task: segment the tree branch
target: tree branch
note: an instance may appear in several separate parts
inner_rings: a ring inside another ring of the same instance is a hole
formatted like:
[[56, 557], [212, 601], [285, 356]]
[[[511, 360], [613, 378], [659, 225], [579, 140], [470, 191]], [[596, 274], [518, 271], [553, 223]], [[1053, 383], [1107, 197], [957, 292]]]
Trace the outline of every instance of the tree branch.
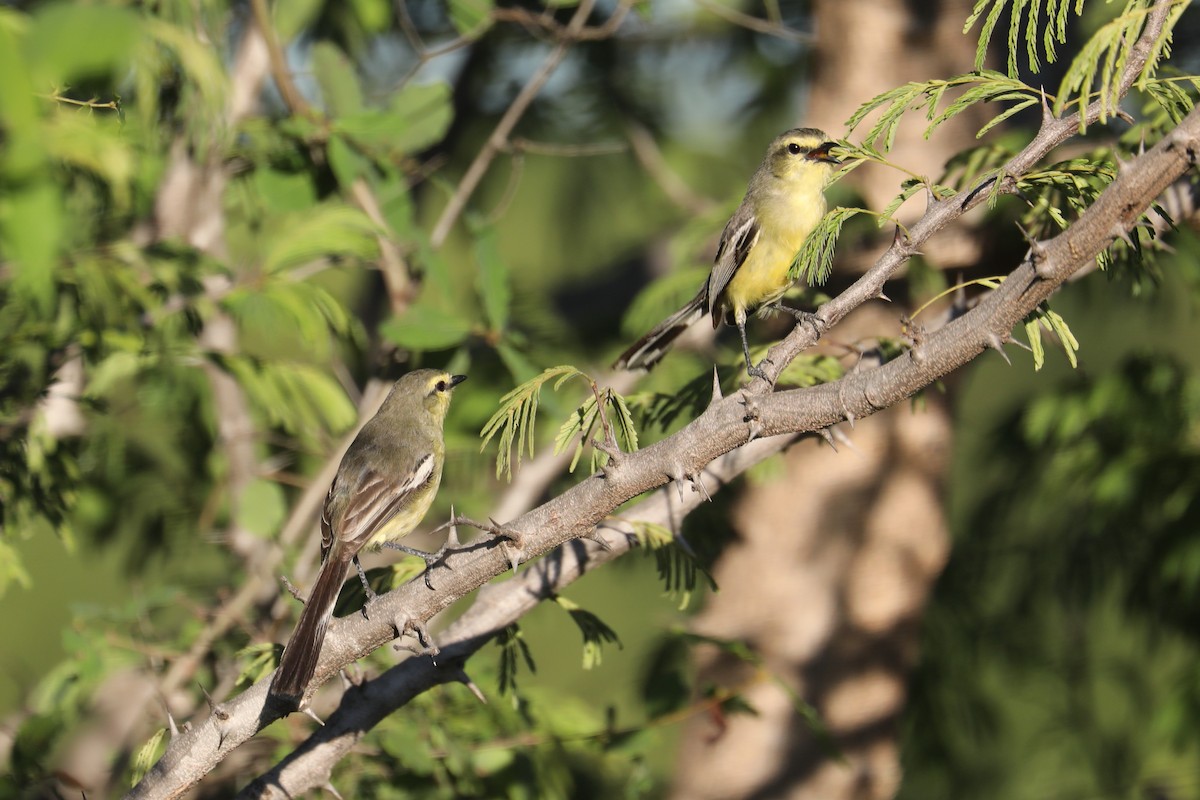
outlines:
[[[481, 587], [471, 607], [437, 638], [441, 651], [435, 661], [429, 657], [409, 658], [378, 677], [348, 690], [337, 710], [303, 745], [241, 792], [238, 798], [285, 799], [328, 783], [334, 765], [388, 714], [436, 685], [467, 680], [463, 664], [495, 635], [584, 574], [635, 550], [639, 544], [628, 523], [606, 523], [595, 532], [603, 544], [580, 541], [568, 542], [507, 582]], [[797, 439], [789, 435], [760, 440], [723, 456], [708, 467], [703, 476], [715, 487], [722, 487], [753, 465], [782, 450]], [[670, 488], [656, 493], [622, 516], [670, 527], [705, 501], [701, 492], [691, 492], [680, 502]]]
[[[1200, 145], [1200, 111], [1194, 111], [1150, 152], [1134, 160], [1068, 230], [1040, 245], [1039, 254], [1020, 264], [999, 287], [969, 312], [927, 336], [908, 353], [878, 367], [859, 371], [832, 383], [763, 396], [746, 390], [714, 402], [695, 420], [673, 436], [629, 455], [605, 476], [592, 475], [559, 496], [513, 521], [508, 527], [520, 535], [527, 558], [534, 558], [592, 532], [622, 502], [672, 481], [673, 476], [699, 474], [716, 459], [747, 444], [753, 433], [768, 435], [820, 430], [849, 417], [862, 418], [905, 399], [1005, 339], [1013, 327], [1073, 273], [1089, 262], [1132, 225], [1158, 195], [1194, 164]], [[425, 621], [510, 567], [502, 547], [470, 547], [450, 555], [434, 577], [437, 591], [428, 590], [423, 581], [413, 581], [381, 597], [371, 620], [353, 616], [334, 621], [315, 678], [324, 682], [343, 667], [393, 640], [392, 618]], [[196, 783], [235, 748], [280, 716], [280, 710], [266, 706], [268, 678], [264, 678], [205, 720], [172, 740], [167, 752], [130, 794], [131, 798], [174, 797]]]
[[[469, 199], [483, 178], [495, 157], [508, 146], [510, 134], [577, 39], [595, 5], [595, 0], [581, 0], [565, 31], [561, 34], [559, 42], [541, 64], [510, 105], [485, 143], [470, 165], [435, 225], [431, 237], [432, 247], [437, 248], [443, 244], [452, 227], [464, 210]], [[617, 13], [623, 17], [632, 0], [621, 0]]]

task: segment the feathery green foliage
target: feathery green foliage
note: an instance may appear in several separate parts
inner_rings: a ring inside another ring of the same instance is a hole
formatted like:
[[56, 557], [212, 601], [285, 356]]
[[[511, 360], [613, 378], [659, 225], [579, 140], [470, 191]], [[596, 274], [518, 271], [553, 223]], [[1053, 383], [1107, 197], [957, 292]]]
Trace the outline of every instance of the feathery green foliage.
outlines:
[[[555, 440], [555, 453], [563, 452], [575, 436], [579, 438], [570, 468], [573, 472], [598, 425], [605, 438], [623, 443], [628, 451], [637, 450], [638, 434], [630, 409], [625, 399], [608, 387], [601, 390], [588, 375], [569, 365], [547, 368], [534, 378], [516, 387], [501, 398], [498, 409], [482, 428], [482, 451], [494, 436], [498, 436], [496, 475], [511, 477], [513, 464], [513, 447], [516, 446], [516, 464], [520, 463], [526, 452], [533, 457], [536, 441], [536, 419], [542, 388], [553, 380], [553, 390], [558, 391], [569, 379], [578, 378], [588, 383], [593, 393], [562, 423]], [[605, 453], [593, 449], [591, 469], [598, 469], [607, 457]]]
[[599, 666], [602, 662], [602, 649], [605, 644], [615, 644], [620, 649], [624, 648], [616, 632], [593, 613], [588, 611], [572, 601], [560, 595], [555, 595], [553, 599], [557, 605], [567, 611], [572, 620], [578, 628], [583, 638], [583, 669], [590, 670]]
[[[965, 35], [982, 18], [975, 61], [975, 70], [982, 70], [995, 29], [1004, 11], [1009, 10], [1009, 26], [1006, 45], [1008, 76], [1016, 78], [1019, 71], [1020, 42], [1024, 41], [1028, 69], [1035, 73], [1040, 71], [1042, 58], [1048, 63], [1055, 63], [1058, 46], [1066, 42], [1068, 10], [1073, 6], [1071, 0], [1046, 0], [1043, 8], [1040, 0], [978, 0], [963, 29]], [[1074, 0], [1074, 12], [1077, 17], [1083, 13], [1084, 0]], [[1038, 36], [1039, 26], [1042, 32], [1040, 41]]]
[[1152, 100], [1168, 117], [1172, 124], [1178, 124], [1195, 106], [1197, 96], [1200, 95], [1200, 77], [1188, 75], [1173, 75], [1169, 77], [1157, 78], [1146, 81], [1143, 88]]
[[498, 683], [501, 694], [514, 694], [514, 702], [517, 689], [517, 675], [522, 661], [530, 673], [536, 673], [536, 665], [531, 651], [523, 636], [519, 625], [515, 623], [504, 627], [496, 636], [496, 643], [499, 648]]
[[[593, 393], [564, 422], [557, 433], [555, 441], [555, 454], [563, 452], [578, 434], [579, 439], [568, 470], [574, 472], [586, 444], [590, 442], [598, 424], [606, 440], [611, 437], [624, 443], [626, 451], [631, 452], [638, 448], [638, 436], [636, 427], [626, 400], [608, 386], [601, 391], [593, 384]], [[597, 449], [593, 445], [590, 469], [593, 473], [610, 458], [609, 454]], [[612, 410], [614, 419], [610, 419], [605, 409]], [[597, 395], [602, 399], [602, 404], [597, 404]]]
[[1048, 329], [1060, 343], [1064, 354], [1074, 369], [1078, 366], [1077, 353], [1079, 349], [1079, 344], [1063, 317], [1052, 310], [1045, 302], [1023, 323], [1031, 352], [1035, 371], [1040, 370], [1044, 364], [1045, 354], [1042, 339], [1042, 329]]
[[167, 728], [159, 728], [137, 751], [134, 755], [131, 770], [130, 786], [137, 785], [161, 755], [160, 747], [167, 732]]
[[[520, 463], [526, 452], [533, 457], [536, 441], [536, 418], [542, 388], [550, 381], [554, 381], [553, 388], [556, 392], [564, 383], [573, 378], [580, 378], [592, 384], [591, 378], [573, 366], [564, 365], [545, 369], [541, 374], [511, 390], [501, 398], [498, 409], [485, 424], [481, 432], [483, 450], [494, 436], [499, 436], [496, 469], [497, 478], [504, 474], [511, 479], [513, 463], [513, 447], [516, 446], [516, 464]], [[595, 421], [595, 409], [593, 408], [591, 422]]]
[[871, 213], [864, 209], [857, 208], [837, 207], [826, 213], [820, 222], [809, 234], [790, 266], [788, 276], [791, 281], [802, 278], [811, 285], [821, 285], [827, 280], [831, 272], [838, 238], [846, 221], [861, 213]]
[[[924, 135], [928, 139], [939, 126], [981, 102], [1012, 103], [983, 126], [976, 135], [980, 137], [1012, 115], [1041, 101], [1041, 93], [1015, 78], [992, 70], [983, 70], [944, 80], [938, 79], [921, 82], [910, 82], [876, 96], [859, 107], [847, 122], [848, 130], [853, 131], [873, 112], [879, 111], [878, 117], [862, 138], [863, 146], [878, 147], [884, 154], [892, 148], [901, 119], [910, 111], [923, 110], [927, 122]], [[944, 101], [946, 106], [938, 111]]]
[[713, 578], [699, 562], [690, 548], [666, 527], [643, 520], [629, 520], [639, 544], [654, 556], [657, 573], [666, 593], [678, 599], [678, 607], [681, 611], [689, 606], [700, 576], [704, 577], [708, 588], [715, 591], [717, 586]]

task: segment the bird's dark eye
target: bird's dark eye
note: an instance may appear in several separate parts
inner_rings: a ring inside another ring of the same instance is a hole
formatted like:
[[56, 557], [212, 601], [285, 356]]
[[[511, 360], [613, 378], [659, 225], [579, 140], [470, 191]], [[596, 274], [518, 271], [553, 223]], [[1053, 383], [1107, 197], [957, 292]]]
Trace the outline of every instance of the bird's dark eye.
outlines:
[[442, 392], [446, 391], [447, 385], [445, 380], [439, 380], [436, 385], [437, 391]]
[[804, 151], [804, 148], [797, 144], [793, 142], [788, 144], [787, 148], [790, 153], [794, 155], [797, 155]]

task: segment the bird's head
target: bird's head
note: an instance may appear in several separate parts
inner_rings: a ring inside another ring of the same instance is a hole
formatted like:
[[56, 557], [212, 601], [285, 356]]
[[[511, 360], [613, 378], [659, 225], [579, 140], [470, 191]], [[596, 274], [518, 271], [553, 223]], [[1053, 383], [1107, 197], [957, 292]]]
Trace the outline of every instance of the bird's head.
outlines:
[[384, 409], [406, 407], [415, 409], [419, 408], [441, 420], [445, 418], [453, 389], [468, 377], [464, 375], [455, 375], [441, 370], [421, 369], [405, 374], [396, 382], [384, 403]]
[[834, 167], [840, 162], [830, 154], [832, 149], [838, 145], [822, 131], [814, 128], [798, 128], [787, 131], [776, 138], [769, 147], [766, 158], [771, 173], [784, 180], [819, 180], [822, 188], [831, 175]]

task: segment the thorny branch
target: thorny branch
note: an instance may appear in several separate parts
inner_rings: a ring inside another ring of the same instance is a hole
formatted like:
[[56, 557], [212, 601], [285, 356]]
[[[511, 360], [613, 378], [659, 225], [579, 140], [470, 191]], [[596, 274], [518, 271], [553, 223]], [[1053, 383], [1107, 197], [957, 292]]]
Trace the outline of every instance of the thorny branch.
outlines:
[[[1200, 111], [1194, 111], [1164, 140], [1125, 169], [1081, 218], [1066, 231], [1042, 244], [1042, 255], [1019, 265], [998, 288], [967, 313], [928, 335], [906, 355], [874, 368], [857, 371], [834, 383], [764, 395], [741, 392], [719, 400], [674, 436], [626, 456], [607, 476], [593, 475], [557, 497], [514, 520], [509, 527], [521, 535], [524, 552], [531, 559], [560, 547], [573, 551], [585, 546], [573, 541], [593, 532], [621, 502], [668, 483], [676, 470], [698, 475], [718, 458], [747, 444], [751, 423], [764, 436], [819, 430], [850, 417], [861, 418], [903, 400], [1007, 337], [1012, 328], [1073, 273], [1089, 263], [1123, 231], [1127, 231], [1163, 190], [1193, 165], [1200, 148]], [[317, 673], [317, 681], [325, 681], [346, 665], [393, 640], [392, 618], [399, 616], [424, 621], [510, 567], [500, 547], [486, 547], [450, 554], [433, 592], [421, 581], [413, 581], [379, 598], [380, 613], [367, 620], [353, 616], [334, 622]], [[166, 754], [129, 796], [135, 798], [176, 796], [197, 782], [231, 752], [281, 713], [266, 705], [266, 678], [220, 707], [220, 711], [173, 739]], [[525, 590], [510, 580], [486, 592], [456, 625], [477, 625], [490, 633], [490, 617], [506, 586], [515, 596]], [[433, 672], [421, 679], [430, 685], [458, 678]], [[375, 713], [391, 712], [395, 704], [379, 710], [380, 698], [368, 685]], [[442, 640], [443, 652], [456, 641], [453, 626]], [[423, 658], [402, 671], [434, 669]], [[396, 694], [402, 702], [417, 688]]]
[[[524, 581], [545, 580], [546, 570], [560, 569], [573, 554], [581, 565], [593, 566], [611, 557], [576, 540], [591, 533], [624, 501], [667, 483], [680, 466], [688, 475], [715, 468], [714, 460], [734, 451], [744, 455], [751, 432], [763, 436], [819, 430], [848, 418], [861, 418], [900, 401], [1010, 337], [1011, 328], [1068, 279], [1133, 226], [1157, 196], [1194, 165], [1200, 149], [1200, 111], [1194, 111], [1152, 150], [1134, 159], [1075, 224], [1054, 238], [1044, 242], [976, 307], [926, 337], [904, 356], [829, 384], [768, 394], [769, 382], [755, 381], [744, 391], [713, 403], [701, 416], [675, 435], [628, 456], [606, 476], [595, 475], [512, 522], [529, 558], [554, 551], [555, 555], [522, 576], [482, 591], [471, 609], [440, 637], [445, 663], [460, 669], [437, 670], [427, 658], [410, 660], [347, 696], [331, 724], [361, 712], [362, 695], [371, 701], [371, 714], [386, 715], [429, 686], [463, 678], [460, 663], [496, 630], [500, 609], [510, 609], [518, 595], [531, 595]], [[500, 547], [451, 553], [437, 591], [429, 591], [421, 581], [413, 581], [380, 598], [380, 614], [369, 620], [351, 617], [334, 623], [316, 676], [323, 682], [344, 666], [392, 640], [390, 619], [400, 614], [422, 622], [509, 568]], [[174, 797], [196, 784], [226, 756], [280, 714], [265, 706], [267, 677], [173, 739], [166, 753], [129, 797]], [[982, 192], [972, 190], [931, 205], [924, 216], [859, 281], [818, 310], [825, 329], [880, 292], [885, 281], [929, 238], [982, 200]], [[1036, 138], [1005, 167], [1008, 185], [1079, 129], [1078, 114], [1060, 119], [1047, 115]], [[337, 757], [311, 756], [321, 742], [314, 741], [268, 775], [273, 788], [321, 785], [313, 776], [326, 775]], [[1155, 5], [1120, 84], [1122, 94], [1132, 85], [1165, 21], [1170, 2]], [[789, 361], [820, 337], [807, 326], [800, 326], [772, 351], [771, 382]], [[501, 150], [511, 130], [498, 127], [482, 169]], [[640, 506], [649, 515], [652, 501], [668, 502], [662, 492]], [[1090, 122], [1099, 116], [1099, 105], [1091, 104], [1084, 113]], [[458, 215], [471, 190], [464, 178]], [[622, 544], [605, 534], [609, 546]]]

